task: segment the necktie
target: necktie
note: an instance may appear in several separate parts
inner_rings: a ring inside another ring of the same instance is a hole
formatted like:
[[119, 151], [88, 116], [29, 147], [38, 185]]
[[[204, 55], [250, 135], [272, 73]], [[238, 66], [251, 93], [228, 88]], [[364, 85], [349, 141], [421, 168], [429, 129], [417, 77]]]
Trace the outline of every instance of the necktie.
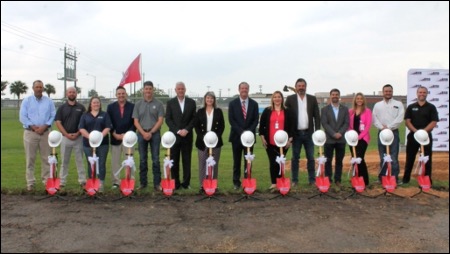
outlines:
[[245, 101], [242, 101], [242, 111], [244, 119], [246, 119], [246, 110]]

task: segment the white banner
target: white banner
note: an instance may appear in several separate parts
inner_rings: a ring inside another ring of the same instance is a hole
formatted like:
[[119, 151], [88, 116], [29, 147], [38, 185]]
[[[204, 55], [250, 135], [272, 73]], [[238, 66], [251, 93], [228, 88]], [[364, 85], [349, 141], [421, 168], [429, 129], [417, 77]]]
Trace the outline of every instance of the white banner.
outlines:
[[[449, 151], [449, 73], [449, 69], [410, 69], [408, 72], [408, 77], [407, 102], [407, 106], [417, 101], [417, 88], [420, 86], [424, 86], [428, 88], [429, 93], [427, 97], [427, 101], [435, 105], [438, 111], [439, 121], [432, 132], [433, 140], [433, 151]], [[406, 129], [406, 135], [410, 132]]]

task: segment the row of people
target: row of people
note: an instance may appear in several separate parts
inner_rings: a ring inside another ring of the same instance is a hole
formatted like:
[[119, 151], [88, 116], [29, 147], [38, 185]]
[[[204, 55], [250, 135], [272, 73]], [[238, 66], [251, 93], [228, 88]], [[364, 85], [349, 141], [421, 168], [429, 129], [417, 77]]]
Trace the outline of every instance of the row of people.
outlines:
[[[57, 113], [50, 98], [42, 96], [43, 82], [38, 80], [33, 83], [34, 95], [24, 99], [20, 112], [20, 119], [25, 129], [24, 138], [26, 157], [26, 176], [28, 190], [32, 190], [35, 184], [34, 165], [37, 150], [40, 150], [42, 162], [41, 178], [44, 183], [49, 174], [47, 136], [54, 119], [58, 129], [64, 136], [61, 145], [61, 155], [62, 163], [60, 172], [61, 186], [66, 184], [71, 153], [74, 150], [78, 174], [78, 182], [83, 186], [87, 180], [83, 163], [82, 150], [87, 158], [93, 154], [88, 141], [90, 131], [97, 130], [103, 133], [104, 138], [97, 150], [99, 161], [99, 175], [102, 191], [106, 174], [106, 161], [110, 143], [112, 156], [112, 180], [113, 188], [118, 188], [120, 182], [119, 175], [121, 154], [128, 152], [122, 144], [123, 135], [128, 131], [136, 131], [138, 136], [140, 188], [146, 188], [148, 184], [148, 149], [149, 145], [152, 160], [153, 186], [155, 190], [161, 190], [160, 149], [161, 136], [160, 129], [165, 119], [170, 131], [176, 134], [177, 139], [171, 151], [173, 161], [172, 176], [175, 180], [175, 188], [190, 189], [191, 169], [191, 158], [194, 141], [193, 129], [196, 133], [195, 147], [198, 151], [199, 179], [201, 188], [206, 168], [205, 162], [209, 154], [203, 142], [204, 135], [209, 131], [215, 131], [219, 139], [213, 153], [216, 163], [214, 167], [214, 177], [217, 178], [225, 121], [222, 110], [218, 108], [215, 95], [211, 91], [205, 94], [203, 107], [197, 111], [195, 101], [185, 96], [187, 86], [182, 82], [176, 83], [175, 90], [177, 96], [168, 101], [165, 113], [163, 104], [153, 96], [153, 83], [149, 81], [144, 82], [143, 99], [134, 104], [128, 101], [125, 88], [119, 86], [116, 90], [117, 101], [108, 105], [106, 112], [102, 111], [100, 98], [92, 97], [86, 111], [84, 106], [76, 101], [77, 91], [73, 86], [67, 89], [67, 102], [58, 108]], [[240, 139], [240, 135], [247, 130], [255, 133], [258, 125], [262, 144], [267, 153], [272, 190], [276, 187], [276, 178], [280, 177], [276, 159], [279, 154], [279, 150], [274, 141], [274, 133], [279, 129], [287, 131], [289, 139], [283, 150], [284, 155], [292, 146], [292, 183], [294, 187], [298, 184], [300, 151], [303, 145], [306, 152], [308, 180], [312, 185], [315, 181], [313, 132], [322, 126], [327, 136], [327, 140], [324, 146], [324, 154], [327, 159], [325, 166], [326, 175], [338, 185], [341, 183], [342, 161], [345, 154], [345, 144], [344, 133], [348, 130], [355, 130], [360, 135], [355, 156], [351, 148], [352, 157], [362, 158], [359, 170], [366, 184], [370, 182], [364, 156], [370, 140], [370, 128], [372, 124], [380, 131], [389, 127], [394, 133], [394, 141], [391, 147], [392, 173], [398, 179], [399, 170], [398, 155], [400, 141], [398, 131], [401, 122], [405, 119], [407, 128], [412, 132], [408, 135], [407, 158], [403, 182], [408, 183], [419, 145], [411, 135], [419, 129], [425, 129], [430, 135], [438, 119], [437, 111], [433, 104], [426, 101], [427, 89], [421, 86], [417, 91], [418, 101], [409, 106], [405, 115], [402, 103], [392, 98], [393, 88], [390, 84], [383, 86], [383, 100], [375, 104], [373, 112], [366, 106], [366, 99], [362, 93], [356, 93], [351, 109], [340, 103], [340, 92], [337, 88], [330, 91], [330, 104], [322, 108], [320, 113], [316, 97], [306, 93], [307, 81], [301, 78], [296, 81], [295, 88], [296, 93], [287, 97], [285, 102], [282, 92], [277, 91], [272, 94], [271, 105], [265, 109], [259, 118], [258, 103], [249, 97], [249, 84], [245, 82], [238, 84], [239, 96], [229, 103], [228, 118], [231, 127], [229, 139], [232, 145], [233, 161], [233, 183], [235, 190], [241, 187], [241, 168], [246, 169], [245, 156], [247, 152]], [[431, 144], [426, 146], [425, 153], [430, 158], [426, 166], [426, 174], [431, 177]], [[378, 141], [381, 169], [386, 148]], [[180, 181], [180, 156], [184, 175]], [[332, 165], [333, 156], [335, 160], [335, 170], [333, 178]], [[386, 172], [379, 171], [379, 179]]]

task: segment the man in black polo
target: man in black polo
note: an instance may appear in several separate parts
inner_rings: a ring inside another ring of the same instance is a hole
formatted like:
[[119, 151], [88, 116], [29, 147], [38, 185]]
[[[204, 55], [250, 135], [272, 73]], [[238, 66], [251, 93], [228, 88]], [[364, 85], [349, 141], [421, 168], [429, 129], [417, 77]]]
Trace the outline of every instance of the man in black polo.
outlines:
[[86, 111], [85, 106], [76, 101], [77, 96], [76, 87], [69, 87], [66, 91], [67, 102], [60, 106], [57, 111], [55, 118], [56, 125], [60, 132], [62, 133], [63, 137], [60, 150], [62, 163], [61, 162], [60, 177], [60, 187], [64, 187], [66, 183], [71, 155], [72, 150], [74, 151], [76, 164], [78, 173], [78, 181], [82, 187], [85, 185], [86, 179], [85, 169], [83, 163], [83, 150], [82, 137], [78, 128], [82, 114]]
[[406, 157], [405, 172], [404, 172], [402, 184], [409, 183], [412, 170], [417, 153], [421, 145], [415, 140], [414, 135], [416, 131], [421, 129], [425, 130], [428, 134], [430, 141], [428, 145], [424, 145], [424, 156], [430, 157], [425, 165], [425, 175], [428, 175], [431, 182], [432, 166], [432, 131], [439, 120], [438, 112], [435, 106], [427, 101], [428, 90], [426, 87], [422, 86], [417, 89], [417, 102], [409, 105], [406, 110], [404, 118], [406, 126], [410, 131], [407, 136]]

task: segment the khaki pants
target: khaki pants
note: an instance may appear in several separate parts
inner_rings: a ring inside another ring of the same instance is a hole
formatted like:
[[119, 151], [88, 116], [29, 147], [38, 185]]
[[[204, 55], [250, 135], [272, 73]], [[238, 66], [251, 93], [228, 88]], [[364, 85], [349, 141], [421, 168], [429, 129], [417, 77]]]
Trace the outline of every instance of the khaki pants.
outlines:
[[[128, 148], [122, 145], [111, 145], [111, 150], [112, 158], [111, 156], [112, 180], [112, 184], [115, 184], [120, 185], [120, 181], [119, 174], [117, 177], [116, 175], [121, 167], [122, 165], [122, 161], [128, 158]], [[132, 147], [131, 150], [131, 154], [135, 153], [134, 152], [134, 147]], [[131, 175], [131, 178], [134, 179], [134, 175]]]
[[78, 176], [78, 182], [83, 185], [86, 181], [86, 170], [84, 166], [83, 144], [82, 142], [83, 138], [80, 134], [76, 140], [72, 140], [65, 137], [63, 137], [60, 150], [61, 154], [61, 166], [59, 175], [61, 180], [60, 181], [62, 185], [66, 185], [69, 168], [69, 164], [71, 156], [72, 150], [74, 151], [75, 155], [75, 160], [77, 168]]
[[49, 178], [50, 166], [48, 160], [50, 153], [51, 149], [48, 143], [49, 130], [45, 131], [43, 135], [40, 135], [34, 132], [29, 130], [25, 130], [23, 136], [24, 144], [26, 159], [26, 176], [27, 186], [35, 185], [36, 180], [34, 174], [37, 151], [39, 150], [41, 158], [41, 181], [45, 186], [48, 176]]

